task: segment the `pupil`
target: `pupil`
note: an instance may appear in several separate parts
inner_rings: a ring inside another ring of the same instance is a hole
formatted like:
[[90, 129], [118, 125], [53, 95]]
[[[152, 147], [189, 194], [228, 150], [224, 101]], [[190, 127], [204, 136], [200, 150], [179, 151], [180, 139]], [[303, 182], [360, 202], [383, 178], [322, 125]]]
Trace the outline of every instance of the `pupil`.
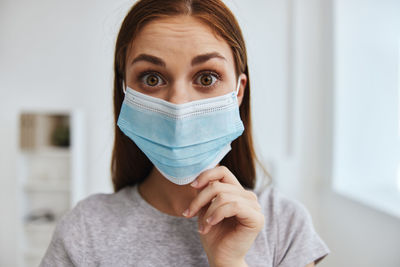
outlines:
[[211, 80], [209, 75], [207, 76], [203, 76], [202, 81], [203, 84], [205, 85], [209, 85], [210, 84], [212, 79]]
[[150, 85], [154, 85], [157, 84], [158, 78], [153, 75], [152, 75], [148, 77], [148, 82]]

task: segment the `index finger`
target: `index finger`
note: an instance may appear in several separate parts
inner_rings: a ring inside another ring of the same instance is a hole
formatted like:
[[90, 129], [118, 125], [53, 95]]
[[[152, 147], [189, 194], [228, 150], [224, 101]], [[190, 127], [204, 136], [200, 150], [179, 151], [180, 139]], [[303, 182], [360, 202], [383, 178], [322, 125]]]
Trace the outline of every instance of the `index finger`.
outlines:
[[219, 166], [205, 171], [200, 174], [190, 185], [198, 189], [199, 189], [205, 186], [210, 182], [215, 181], [219, 181], [223, 183], [227, 183], [239, 186], [243, 188], [239, 181], [237, 179], [227, 167], [223, 166]]

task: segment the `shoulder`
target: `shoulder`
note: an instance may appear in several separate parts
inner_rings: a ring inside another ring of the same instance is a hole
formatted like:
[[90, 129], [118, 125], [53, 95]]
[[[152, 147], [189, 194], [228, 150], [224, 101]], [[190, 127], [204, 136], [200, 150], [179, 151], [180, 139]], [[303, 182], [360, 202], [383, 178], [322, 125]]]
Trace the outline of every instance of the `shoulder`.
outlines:
[[302, 221], [312, 221], [311, 217], [306, 207], [299, 201], [286, 195], [281, 192], [276, 188], [271, 185], [259, 191], [254, 191], [257, 195], [264, 212], [270, 217], [281, 222], [287, 220], [292, 220], [295, 218]]
[[125, 204], [126, 193], [124, 189], [116, 193], [98, 193], [90, 195], [77, 202], [75, 206], [63, 214], [57, 222], [51, 241], [43, 258], [40, 266], [76, 266], [85, 265], [89, 259], [95, 258], [92, 250], [94, 239], [93, 231], [97, 229], [101, 231], [104, 225], [109, 226], [114, 216], [116, 212], [121, 212], [121, 206]]
[[102, 215], [106, 215], [105, 212], [114, 212], [121, 211], [124, 207], [128, 206], [129, 196], [129, 187], [126, 187], [115, 193], [98, 193], [92, 194], [88, 196], [77, 202], [74, 208], [70, 211], [71, 215], [74, 213], [78, 213], [82, 215], [90, 216], [94, 216], [97, 214]]
[[64, 213], [57, 222], [55, 233], [56, 235], [61, 237], [66, 236], [73, 236], [75, 232], [79, 232], [83, 230], [85, 223], [86, 218], [90, 218], [91, 214], [97, 214], [99, 209], [103, 209], [103, 205], [108, 202], [107, 199], [107, 194], [100, 193], [96, 193], [88, 196], [83, 199], [79, 201], [69, 210]]
[[272, 185], [270, 185], [260, 190], [252, 190], [256, 193], [266, 219], [265, 231], [269, 242], [275, 246], [275, 253], [274, 258], [275, 266], [305, 266], [314, 261], [318, 262], [330, 252], [329, 249], [314, 228], [312, 217], [306, 207], [299, 201], [284, 194]]
[[102, 193], [95, 193], [84, 198], [78, 201], [71, 209], [64, 213], [57, 223], [60, 227], [71, 224], [75, 224], [84, 219], [84, 217], [90, 216], [92, 214], [96, 214], [99, 210], [104, 208], [104, 204], [105, 206], [109, 202], [109, 198], [108, 194]]
[[114, 213], [121, 211], [123, 205], [127, 205], [127, 201], [124, 201], [126, 194], [125, 190], [121, 190], [116, 193], [98, 193], [92, 194], [78, 201], [73, 208], [64, 213], [57, 223], [56, 228], [56, 234], [60, 236], [70, 236], [78, 232], [81, 234], [87, 227], [91, 226], [100, 220], [115, 215]]
[[85, 214], [90, 208], [90, 206], [94, 206], [94, 201], [97, 197], [96, 195], [92, 195], [78, 202], [74, 207], [63, 214], [58, 220], [52, 236], [51, 241], [41, 262], [39, 267], [56, 266], [76, 266], [79, 264], [85, 264], [87, 253], [87, 235]]

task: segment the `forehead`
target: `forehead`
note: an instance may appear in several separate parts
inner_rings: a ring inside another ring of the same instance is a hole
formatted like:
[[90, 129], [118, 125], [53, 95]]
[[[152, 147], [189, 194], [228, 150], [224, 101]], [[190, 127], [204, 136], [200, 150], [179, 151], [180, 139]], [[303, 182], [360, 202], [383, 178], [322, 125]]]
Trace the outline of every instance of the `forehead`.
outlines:
[[175, 58], [178, 56], [181, 58], [187, 56], [191, 58], [196, 55], [215, 51], [220, 53], [226, 58], [228, 62], [233, 62], [233, 55], [231, 49], [226, 41], [221, 37], [214, 33], [210, 27], [199, 19], [191, 16], [178, 16], [153, 20], [144, 26], [139, 32], [133, 41], [129, 54], [129, 59], [140, 53], [146, 53], [161, 56], [168, 59], [168, 57]]

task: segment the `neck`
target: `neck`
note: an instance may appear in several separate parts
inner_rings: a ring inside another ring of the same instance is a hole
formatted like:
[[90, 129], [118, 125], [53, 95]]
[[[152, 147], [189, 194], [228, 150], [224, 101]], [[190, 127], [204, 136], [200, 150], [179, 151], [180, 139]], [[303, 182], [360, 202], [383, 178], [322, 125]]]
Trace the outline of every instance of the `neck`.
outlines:
[[139, 186], [139, 191], [143, 198], [150, 204], [160, 211], [168, 214], [174, 216], [183, 217], [182, 212], [187, 209], [191, 201], [196, 197], [198, 193], [198, 189], [191, 187], [190, 184], [182, 185], [178, 185], [171, 182], [162, 175], [157, 169], [154, 167], [149, 175]]

